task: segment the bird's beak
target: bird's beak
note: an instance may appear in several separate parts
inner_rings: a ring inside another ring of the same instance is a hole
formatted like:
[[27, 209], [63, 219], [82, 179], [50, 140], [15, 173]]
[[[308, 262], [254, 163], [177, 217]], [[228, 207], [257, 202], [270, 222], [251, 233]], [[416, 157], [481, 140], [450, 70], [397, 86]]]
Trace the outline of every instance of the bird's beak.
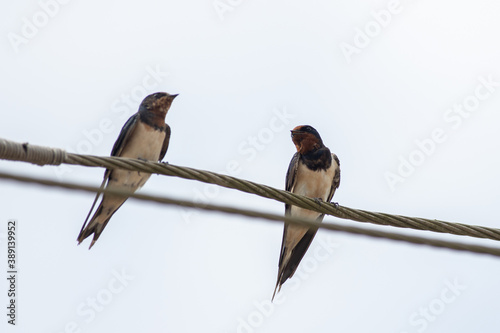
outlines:
[[172, 100], [180, 94], [172, 94], [174, 95], [170, 95], [170, 96]]
[[292, 138], [294, 135], [302, 134], [305, 132], [297, 130], [292, 130], [290, 131], [291, 133]]

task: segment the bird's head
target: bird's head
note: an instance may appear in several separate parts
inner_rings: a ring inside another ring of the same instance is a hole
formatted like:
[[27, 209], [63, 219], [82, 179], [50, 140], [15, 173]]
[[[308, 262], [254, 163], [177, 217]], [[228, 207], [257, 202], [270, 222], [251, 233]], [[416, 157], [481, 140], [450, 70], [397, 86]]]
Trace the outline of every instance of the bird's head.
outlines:
[[302, 154], [306, 154], [310, 152], [314, 151], [324, 146], [321, 138], [319, 134], [312, 126], [306, 125], [300, 125], [291, 130], [291, 134], [292, 140], [295, 145], [298, 152]]
[[170, 107], [172, 102], [175, 98], [177, 94], [172, 95], [164, 92], [158, 92], [149, 95], [144, 98], [140, 105], [139, 110], [141, 112], [150, 112], [155, 113], [164, 117], [168, 111]]

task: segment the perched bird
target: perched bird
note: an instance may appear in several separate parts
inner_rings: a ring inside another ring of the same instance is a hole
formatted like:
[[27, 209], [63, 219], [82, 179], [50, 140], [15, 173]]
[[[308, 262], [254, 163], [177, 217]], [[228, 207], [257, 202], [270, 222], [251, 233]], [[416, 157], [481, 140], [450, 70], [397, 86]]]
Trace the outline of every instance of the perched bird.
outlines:
[[[134, 158], [152, 161], [161, 161], [165, 155], [168, 148], [171, 131], [169, 126], [165, 122], [165, 117], [176, 95], [172, 95], [164, 92], [159, 92], [146, 96], [140, 105], [138, 112], [129, 118], [123, 127], [112, 149], [111, 156]], [[101, 203], [87, 225], [90, 216], [100, 195], [98, 192], [77, 239], [78, 244], [94, 233], [89, 249], [93, 246], [112, 216], [128, 198], [108, 194], [104, 194]], [[150, 173], [139, 172], [120, 169], [106, 169], [100, 189], [107, 188], [133, 192], [142, 187], [150, 177]]]
[[[325, 147], [319, 134], [314, 128], [308, 125], [296, 126], [290, 133], [297, 150], [290, 163], [286, 177], [286, 191], [327, 202], [331, 200], [340, 183], [340, 163], [338, 157]], [[299, 264], [318, 230], [285, 223], [279, 261], [277, 282], [272, 299], [285, 281], [293, 276]], [[324, 219], [324, 214], [290, 205], [285, 203], [285, 215], [294, 217], [311, 219], [320, 222]]]

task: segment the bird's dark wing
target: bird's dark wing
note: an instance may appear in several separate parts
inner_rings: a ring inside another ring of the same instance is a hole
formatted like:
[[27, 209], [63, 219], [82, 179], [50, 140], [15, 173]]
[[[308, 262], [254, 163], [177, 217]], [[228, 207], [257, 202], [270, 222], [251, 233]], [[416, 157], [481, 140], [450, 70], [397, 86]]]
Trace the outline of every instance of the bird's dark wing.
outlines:
[[170, 126], [167, 124], [165, 124], [165, 137], [161, 151], [159, 158], [159, 161], [162, 161], [167, 151], [169, 144], [169, 143], [171, 132]]
[[129, 118], [122, 128], [118, 138], [115, 143], [112, 149], [111, 156], [120, 156], [121, 153], [135, 127], [139, 118], [139, 113], [136, 113]]
[[[332, 159], [332, 167], [336, 167], [336, 168], [329, 194], [327, 198], [327, 202], [331, 201], [336, 190], [339, 187], [340, 183], [340, 162], [337, 156], [333, 153], [331, 153]], [[326, 214], [321, 214], [317, 219], [318, 222], [322, 222], [325, 215]]]
[[[137, 113], [130, 117], [122, 128], [118, 138], [115, 143], [112, 149], [111, 156], [120, 156], [121, 152], [128, 141], [136, 125], [139, 118], [139, 114]], [[109, 178], [111, 171], [110, 169], [106, 169], [104, 175], [103, 180], [100, 187], [100, 191], [97, 193], [93, 203], [81, 229], [80, 234], [81, 235], [87, 224], [93, 210], [101, 194], [101, 192], [104, 188]]]
[[[293, 156], [290, 162], [286, 176], [285, 181], [285, 190], [291, 192], [296, 181], [296, 176], [298, 168], [300, 157], [299, 153], [297, 151]], [[277, 291], [281, 286], [286, 279], [284, 276], [284, 271], [283, 262], [285, 250], [286, 239], [288, 224], [284, 222], [284, 227], [282, 241], [278, 266], [278, 276], [276, 286], [272, 298], [273, 300]], [[291, 205], [285, 203], [285, 216], [290, 216], [291, 210]]]
[[[285, 183], [285, 190], [287, 191], [291, 191], [295, 183], [296, 179], [296, 175], [299, 163], [300, 156], [298, 152], [296, 152], [293, 156], [290, 162], [286, 176]], [[290, 213], [291, 205], [287, 204], [285, 204], [285, 212], [287, 216]]]
[[[296, 179], [296, 175], [299, 163], [300, 156], [297, 151], [293, 156], [290, 162], [286, 176], [285, 183], [285, 191], [291, 191], [295, 183]], [[285, 245], [285, 239], [287, 228], [287, 223], [285, 223], [284, 228], [282, 241], [282, 245], [280, 253], [279, 264], [278, 266], [281, 267], [284, 255]], [[289, 216], [291, 211], [291, 205], [285, 203], [285, 216]]]
[[[317, 230], [315, 229], [308, 230], [293, 249], [290, 257], [285, 266], [284, 263], [285, 253], [291, 250], [286, 248], [286, 240], [287, 230], [290, 226], [285, 221], [278, 267], [278, 275], [276, 284], [272, 299], [274, 299], [276, 292], [280, 290], [282, 284], [293, 275], [301, 260], [305, 254], [315, 235]], [[300, 155], [298, 152], [294, 154], [290, 163], [286, 177], [286, 190], [291, 192], [296, 183], [297, 173], [300, 159]], [[285, 203], [285, 216], [290, 216], [291, 212], [291, 205]]]
[[278, 277], [276, 287], [280, 288], [285, 281], [293, 276], [297, 268], [308, 249], [317, 232], [317, 229], [309, 229], [300, 240], [297, 244], [291, 251], [290, 257], [285, 266], [282, 266], [283, 259], [287, 250], [285, 246], [285, 237], [288, 224], [285, 223], [284, 231], [283, 236], [281, 253], [280, 255]]
[[[120, 156], [123, 150], [130, 138], [139, 120], [139, 113], [136, 113], [129, 118], [122, 128], [120, 133], [113, 147], [111, 152], [111, 156]], [[105, 182], [109, 177], [111, 171], [110, 169], [106, 169], [104, 176]]]
[[336, 163], [337, 164], [337, 168], [333, 179], [331, 189], [327, 201], [330, 202], [337, 188], [339, 187], [340, 183], [341, 174], [340, 167], [340, 162], [338, 158], [335, 154], [332, 153], [332, 164]]

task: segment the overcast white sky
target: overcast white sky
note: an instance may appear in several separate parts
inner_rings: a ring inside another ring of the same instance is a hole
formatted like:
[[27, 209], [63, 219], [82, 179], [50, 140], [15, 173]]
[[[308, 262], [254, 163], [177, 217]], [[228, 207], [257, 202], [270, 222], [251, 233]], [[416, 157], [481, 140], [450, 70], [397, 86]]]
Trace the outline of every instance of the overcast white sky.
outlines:
[[[281, 1], [210, 0], [206, 1], [33, 1], [1, 3], [0, 20], [1, 66], [0, 137], [16, 141], [62, 148], [75, 152], [108, 156], [121, 127], [146, 95], [160, 90], [179, 94], [166, 118], [173, 131], [166, 159], [169, 163], [216, 171], [283, 188], [286, 169], [295, 150], [288, 131], [299, 124], [313, 125], [327, 146], [340, 157], [343, 180], [333, 200], [350, 207], [500, 228], [498, 215], [500, 148], [500, 46], [498, 40], [500, 3], [485, 1]], [[1, 325], [9, 332], [305, 332], [498, 332], [500, 321], [499, 259], [320, 231], [294, 278], [285, 284], [274, 304], [269, 303], [275, 283], [282, 232], [282, 225], [212, 213], [201, 213], [129, 200], [114, 216], [91, 252], [88, 241], [77, 247], [76, 238], [93, 200], [91, 195], [1, 181], [0, 208], [1, 273], [6, 275], [5, 238], [7, 219], [18, 220], [18, 326], [8, 325], [4, 307]], [[281, 213], [285, 210], [280, 203], [226, 189], [171, 177], [152, 176], [141, 192]], [[103, 169], [78, 167], [44, 167], [0, 160], [1, 170], [99, 186]], [[495, 242], [436, 235], [442, 238], [491, 245]], [[7, 304], [7, 283], [0, 283], [1, 304]], [[329, 216], [324, 221], [340, 221]]]

